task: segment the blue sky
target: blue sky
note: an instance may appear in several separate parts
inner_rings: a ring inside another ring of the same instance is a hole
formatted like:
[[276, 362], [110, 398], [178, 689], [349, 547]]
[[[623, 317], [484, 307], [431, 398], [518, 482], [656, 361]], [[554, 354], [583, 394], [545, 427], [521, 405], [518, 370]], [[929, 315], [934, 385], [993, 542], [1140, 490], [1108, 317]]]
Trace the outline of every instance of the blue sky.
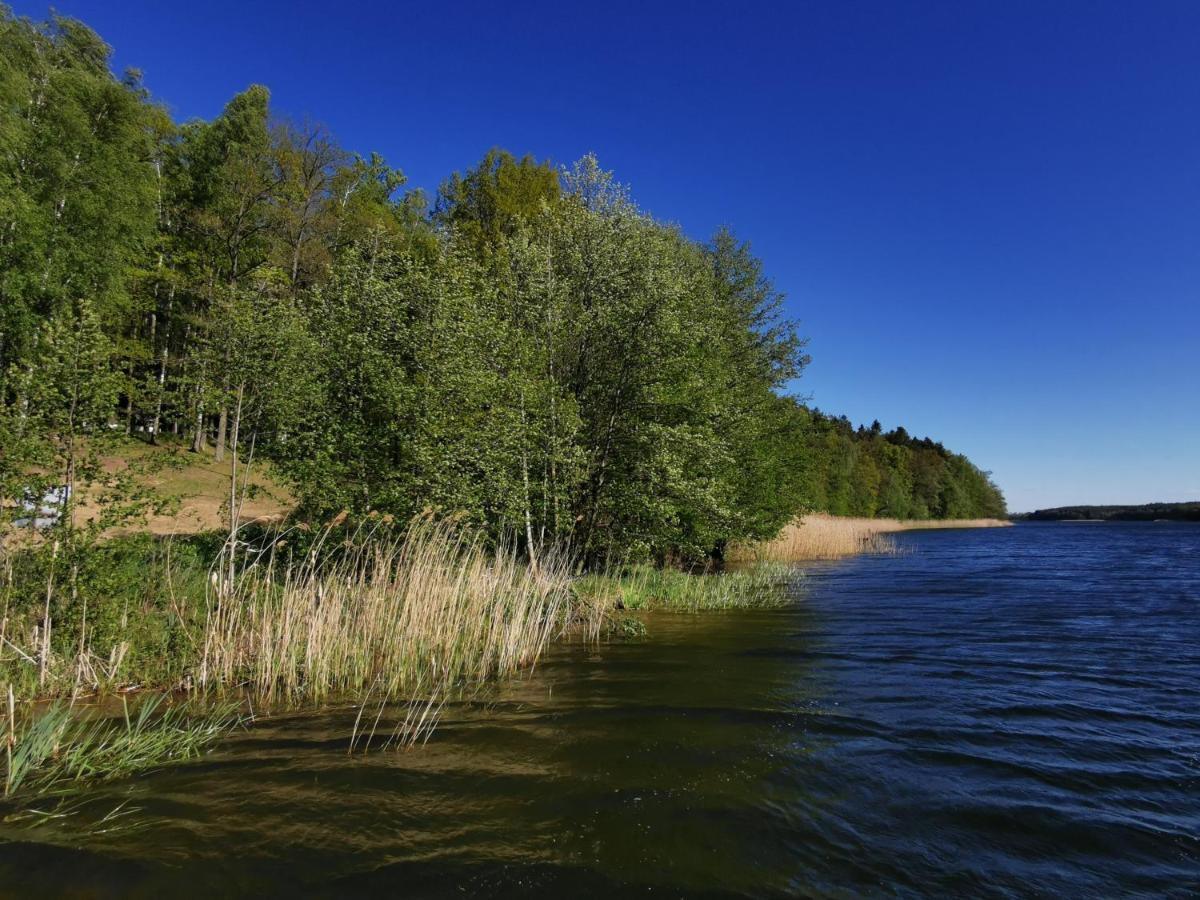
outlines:
[[[1015, 511], [1068, 503], [1200, 499], [1200, 3], [1044, 2], [605, 3], [230, 3], [56, 0], [56, 9], [90, 23], [116, 50], [115, 65], [141, 67], [151, 90], [181, 118], [216, 115], [229, 96], [255, 81], [271, 87], [276, 112], [323, 121], [350, 149], [379, 152], [430, 191], [448, 172], [472, 165], [493, 144], [565, 163], [594, 150], [646, 209], [702, 238], [726, 222], [755, 246], [809, 339], [813, 363], [797, 387], [823, 409], [931, 435], [992, 471]], [[15, 2], [17, 12], [44, 18], [49, 3]]]

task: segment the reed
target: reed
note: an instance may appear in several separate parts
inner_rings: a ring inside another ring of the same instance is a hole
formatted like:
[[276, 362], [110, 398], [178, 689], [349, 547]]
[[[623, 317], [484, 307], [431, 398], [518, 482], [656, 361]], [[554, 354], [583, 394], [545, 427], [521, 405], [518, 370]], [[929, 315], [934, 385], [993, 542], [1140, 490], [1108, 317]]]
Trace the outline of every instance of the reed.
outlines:
[[15, 721], [10, 700], [3, 795], [38, 794], [62, 790], [79, 783], [119, 778], [157, 766], [198, 756], [221, 736], [243, 721], [232, 704], [166, 704], [160, 696], [142, 699], [133, 717], [123, 701], [123, 716], [104, 715], [98, 708], [73, 706], [59, 700], [43, 708], [29, 708], [19, 726]]
[[707, 571], [691, 572], [645, 565], [633, 566], [600, 575], [581, 578], [576, 589], [589, 607], [604, 606], [608, 609], [647, 610], [655, 609], [688, 612], [711, 610], [778, 606], [788, 602], [787, 586], [797, 575], [785, 566], [761, 564], [744, 570], [720, 572]]
[[415, 696], [399, 706], [404, 712], [403, 718], [396, 720], [384, 734], [381, 741], [376, 740], [381, 721], [389, 706], [387, 696], [382, 696], [378, 699], [373, 717], [368, 716], [371, 700], [370, 693], [360, 703], [349, 741], [348, 755], [353, 755], [357, 752], [366, 753], [370, 750], [385, 750], [393, 748], [409, 748], [426, 743], [439, 723], [443, 709], [448, 698], [445, 693], [432, 692], [422, 698], [418, 689]]
[[[119, 776], [159, 762], [195, 755], [233, 722], [221, 697], [232, 691], [256, 704], [352, 701], [360, 710], [349, 740], [349, 752], [424, 743], [437, 724], [449, 697], [536, 664], [549, 643], [566, 632], [591, 640], [642, 625], [621, 610], [665, 609], [687, 611], [775, 605], [786, 601], [787, 567], [758, 566], [744, 571], [695, 573], [631, 565], [600, 574], [577, 575], [566, 553], [543, 552], [528, 561], [512, 543], [491, 547], [479, 531], [420, 516], [398, 535], [374, 519], [348, 535], [339, 516], [317, 535], [279, 534], [253, 547], [234, 531], [203, 579], [190, 568], [165, 570], [153, 620], [122, 616], [112, 649], [93, 650], [90, 639], [98, 630], [79, 628], [77, 641], [48, 658], [52, 675], [40, 695], [71, 695], [72, 703], [35, 704], [38, 636], [36, 617], [21, 617], [18, 628], [0, 614], [1, 659], [26, 713], [16, 725], [10, 684], [5, 755], [6, 792]], [[187, 708], [144, 701], [135, 720], [106, 718], [78, 698], [136, 685], [189, 688], [195, 705]], [[128, 649], [140, 637], [139, 624], [156, 645], [176, 648], [170, 667], [154, 665], [149, 643]]]
[[903, 520], [888, 518], [856, 518], [813, 513], [796, 520], [784, 527], [776, 538], [770, 541], [746, 545], [734, 545], [727, 553], [727, 559], [733, 562], [789, 562], [813, 560], [830, 560], [863, 553], [896, 553], [896, 544], [888, 535], [898, 531], [929, 529], [993, 527], [1009, 525], [1006, 521], [993, 519], [951, 520]]
[[453, 685], [506, 675], [535, 663], [546, 646], [565, 626], [572, 597], [570, 568], [567, 558], [549, 553], [534, 565], [526, 564], [511, 545], [489, 550], [480, 534], [447, 523], [418, 518], [400, 539], [367, 534], [330, 550], [324, 536], [299, 564], [280, 566], [272, 550], [235, 567], [220, 561], [214, 570], [197, 679], [199, 688], [239, 685], [268, 700], [318, 700], [336, 694], [360, 696], [369, 691], [389, 699], [417, 689], [440, 694]]
[[[281, 558], [287, 539], [273, 540], [257, 551], [231, 541], [211, 568], [200, 626], [190, 640], [193, 701], [175, 706], [153, 697], [140, 701], [135, 715], [106, 715], [102, 706], [56, 701], [44, 706], [25, 701], [18, 717], [11, 684], [5, 690], [4, 795], [60, 791], [76, 783], [124, 776], [161, 763], [195, 756], [241, 719], [221, 697], [227, 688], [263, 701], [320, 702], [332, 696], [353, 698], [361, 708], [350, 739], [350, 751], [409, 746], [427, 741], [451, 692], [534, 665], [549, 642], [574, 620], [571, 566], [565, 556], [546, 553], [532, 565], [521, 558], [513, 545], [487, 548], [481, 533], [425, 518], [414, 521], [401, 537], [367, 531], [342, 539], [335, 520], [297, 561]], [[79, 696], [96, 675], [85, 666], [62, 664], [56, 688]], [[385, 710], [399, 708], [404, 716], [376, 737]], [[79, 659], [92, 652], [81, 646]]]

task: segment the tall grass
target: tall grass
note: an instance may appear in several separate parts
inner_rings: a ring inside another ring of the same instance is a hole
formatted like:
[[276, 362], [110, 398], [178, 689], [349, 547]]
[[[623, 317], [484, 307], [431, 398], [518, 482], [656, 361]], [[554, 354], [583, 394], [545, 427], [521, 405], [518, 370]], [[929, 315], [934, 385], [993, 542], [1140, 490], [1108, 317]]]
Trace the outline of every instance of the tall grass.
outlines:
[[757, 544], [734, 546], [727, 552], [727, 558], [734, 562], [782, 562], [837, 559], [862, 553], [896, 553], [896, 544], [887, 536], [891, 533], [908, 530], [954, 528], [996, 527], [1011, 524], [1002, 520], [988, 519], [956, 520], [903, 520], [888, 518], [855, 518], [813, 513], [796, 520], [784, 527], [775, 539]]
[[[334, 522], [296, 559], [286, 558], [286, 540], [272, 540], [256, 551], [239, 544], [226, 546], [213, 564], [203, 598], [172, 606], [181, 613], [175, 624], [187, 637], [176, 644], [187, 653], [193, 703], [160, 707], [159, 700], [143, 700], [135, 717], [105, 717], [98, 706], [57, 701], [43, 708], [26, 701], [18, 723], [9, 686], [5, 729], [4, 794], [63, 789], [77, 782], [119, 777], [160, 763], [194, 756], [238, 720], [220, 694], [230, 688], [264, 701], [319, 702], [333, 696], [357, 699], [361, 707], [349, 748], [404, 746], [428, 740], [450, 691], [533, 665], [551, 640], [571, 622], [574, 597], [569, 559], [549, 553], [528, 565], [511, 545], [489, 549], [479, 532], [420, 518], [401, 535], [359, 532], [345, 538]], [[71, 661], [64, 659], [53, 687], [77, 697], [97, 680], [93, 667], [79, 662], [100, 657], [82, 642]], [[406, 704], [403, 720], [385, 729], [383, 742], [375, 740], [383, 712], [398, 702]], [[34, 657], [6, 638], [18, 661], [33, 667]], [[197, 613], [187, 622], [184, 607]]]
[[330, 695], [376, 691], [389, 698], [414, 688], [437, 692], [452, 685], [506, 675], [533, 664], [565, 624], [572, 596], [570, 566], [566, 557], [547, 555], [535, 566], [525, 564], [512, 545], [489, 550], [480, 535], [449, 524], [420, 519], [412, 523], [402, 538], [368, 535], [328, 549], [321, 540], [298, 564], [280, 565], [273, 550], [239, 567], [215, 567], [197, 675], [197, 686], [240, 685], [267, 699], [318, 700]]
[[[349, 743], [349, 751], [423, 743], [436, 725], [449, 695], [534, 665], [550, 642], [568, 630], [592, 639], [637, 623], [617, 611], [661, 608], [691, 611], [784, 603], [789, 574], [777, 568], [700, 575], [637, 565], [599, 575], [575, 575], [568, 555], [545, 552], [528, 562], [512, 543], [492, 548], [481, 533], [447, 522], [418, 517], [399, 535], [377, 523], [347, 534], [340, 516], [317, 535], [277, 535], [251, 547], [236, 533], [216, 555], [205, 580], [192, 562], [176, 572], [168, 559], [161, 576], [101, 620], [95, 599], [89, 625], [80, 624], [47, 660], [53, 677], [42, 686], [33, 678], [39, 666], [37, 607], [31, 604], [10, 619], [11, 574], [5, 579], [0, 616], [0, 671], [23, 692], [25, 713], [18, 729], [9, 704], [4, 791], [49, 790], [91, 779], [117, 777], [163, 762], [197, 754], [236, 720], [219, 698], [229, 690], [258, 701], [290, 703], [351, 699], [360, 706]], [[107, 692], [131, 684], [192, 690], [195, 707], [145, 701], [134, 719], [106, 717], [77, 699], [93, 691]], [[40, 706], [28, 701], [40, 691], [71, 696], [72, 702]], [[401, 721], [381, 726], [382, 718], [400, 710]]]
[[786, 566], [764, 564], [742, 571], [689, 573], [679, 570], [642, 565], [579, 579], [576, 591], [590, 603], [613, 609], [641, 610], [654, 609], [693, 612], [709, 610], [778, 606], [788, 601], [787, 586], [797, 574]]
[[202, 707], [190, 703], [164, 706], [162, 696], [142, 700], [134, 717], [123, 704], [123, 716], [104, 716], [98, 709], [74, 707], [59, 700], [41, 709], [30, 708], [18, 726], [9, 693], [3, 796], [59, 791], [82, 782], [119, 778], [156, 766], [197, 756], [242, 720], [231, 704], [209, 704]]

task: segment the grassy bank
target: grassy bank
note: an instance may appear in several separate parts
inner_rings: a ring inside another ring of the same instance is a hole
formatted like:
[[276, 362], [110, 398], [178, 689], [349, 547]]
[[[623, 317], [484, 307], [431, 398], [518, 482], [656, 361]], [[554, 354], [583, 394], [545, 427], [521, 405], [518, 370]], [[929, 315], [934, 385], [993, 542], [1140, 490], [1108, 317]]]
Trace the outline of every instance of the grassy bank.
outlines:
[[[391, 744], [428, 736], [446, 699], [534, 665], [551, 641], [565, 637], [588, 640], [645, 630], [631, 613], [652, 609], [693, 611], [785, 603], [788, 573], [773, 567], [730, 573], [688, 573], [645, 566], [617, 567], [604, 574], [576, 575], [567, 556], [544, 553], [531, 565], [511, 543], [491, 547], [477, 531], [423, 518], [398, 531], [374, 518], [355, 530], [337, 521], [315, 535], [300, 528], [239, 543], [233, 552], [214, 535], [167, 539], [145, 535], [117, 537], [100, 544], [69, 580], [55, 577], [53, 555], [35, 548], [8, 554], [0, 573], [0, 691], [13, 699], [7, 708], [5, 794], [56, 791], [87, 780], [115, 777], [200, 753], [239, 719], [228, 711], [230, 697], [259, 711], [331, 702], [359, 704], [360, 717], [351, 744], [370, 743], [386, 705], [407, 704], [405, 720], [391, 725]], [[132, 719], [122, 701], [117, 714], [111, 703], [131, 691], [142, 698]]]
[[549, 642], [568, 633], [596, 639], [612, 627], [616, 613], [652, 609], [699, 611], [779, 603], [790, 575], [784, 568], [764, 566], [745, 571], [692, 573], [647, 565], [614, 567], [604, 573], [575, 574], [568, 556], [544, 552], [530, 565], [511, 543], [491, 548], [479, 532], [421, 518], [398, 533], [376, 521], [370, 531], [331, 527], [314, 536], [300, 529], [239, 544], [233, 556], [216, 535], [158, 540], [147, 535], [117, 538], [99, 545], [69, 579], [56, 578], [50, 553], [29, 551], [11, 554], [0, 569], [0, 684], [12, 685], [19, 701], [67, 696], [75, 701], [139, 688], [217, 692], [234, 687], [262, 701], [306, 702], [370, 691], [391, 694], [502, 677], [534, 663]]
[[[220, 731], [211, 711], [223, 709], [228, 696], [247, 700], [254, 707], [352, 701], [378, 703], [421, 698], [431, 701], [534, 664], [550, 641], [576, 624], [580, 609], [567, 560], [549, 555], [528, 566], [512, 546], [488, 547], [480, 533], [422, 519], [397, 532], [375, 519], [352, 531], [339, 522], [314, 535], [302, 529], [239, 543], [233, 552], [213, 536], [168, 540], [142, 535], [116, 538], [98, 545], [82, 565], [64, 574], [47, 547], [7, 554], [0, 566], [0, 691], [12, 698], [5, 727], [7, 790], [27, 789], [68, 781], [107, 777], [184, 756]], [[105, 699], [129, 692], [178, 692], [192, 700], [185, 722], [171, 705], [144, 704], [132, 728], [127, 717], [104, 715]], [[601, 632], [607, 610], [592, 598], [590, 632]]]
[[600, 574], [583, 576], [576, 581], [575, 591], [584, 601], [598, 603], [608, 616], [621, 611], [664, 610], [687, 612], [776, 606], [788, 602], [787, 586], [795, 579], [796, 573], [786, 566], [764, 564], [750, 569], [724, 572], [690, 572], [650, 566], [633, 566]]
[[[6, 792], [115, 776], [200, 752], [234, 722], [223, 699], [236, 696], [258, 709], [347, 701], [360, 704], [360, 720], [375, 721], [388, 703], [407, 703], [411, 713], [393, 729], [395, 743], [428, 735], [446, 698], [534, 665], [551, 642], [567, 636], [585, 640], [644, 631], [637, 612], [659, 609], [688, 612], [783, 605], [797, 574], [788, 562], [891, 550], [887, 533], [911, 527], [977, 527], [991, 522], [905, 522], [809, 516], [766, 545], [732, 549], [730, 559], [754, 564], [723, 572], [690, 572], [638, 564], [579, 576], [567, 556], [546, 553], [530, 564], [511, 543], [491, 546], [480, 532], [422, 517], [399, 531], [374, 518], [353, 529], [337, 520], [315, 535], [302, 528], [245, 539], [232, 550], [215, 535], [168, 539], [129, 535], [101, 543], [69, 581], [54, 576], [53, 557], [33, 550], [9, 554], [0, 573], [0, 682], [13, 698], [7, 729]], [[130, 692], [175, 692], [189, 704], [144, 702], [136, 718], [103, 715], [89, 702]], [[70, 698], [70, 703], [44, 704], [54, 697]]]
[[836, 559], [861, 553], [894, 553], [895, 545], [887, 535], [902, 531], [928, 529], [1004, 527], [1012, 523], [998, 519], [908, 520], [885, 518], [861, 518], [833, 516], [814, 512], [790, 523], [772, 541], [749, 545], [735, 545], [726, 553], [729, 561], [742, 563], [765, 562], [793, 562]]
[[[152, 506], [128, 522], [109, 530], [110, 534], [147, 532], [156, 535], [196, 535], [221, 530], [227, 526], [231, 479], [231, 457], [219, 462], [209, 453], [194, 453], [170, 436], [162, 436], [156, 445], [133, 439], [109, 441], [96, 460], [104, 475], [97, 482], [125, 477], [127, 491], [152, 498]], [[295, 509], [295, 499], [269, 460], [257, 459], [248, 467], [243, 459], [237, 470], [242, 522], [281, 523]], [[110, 501], [103, 484], [98, 483], [83, 491], [73, 511], [77, 528], [100, 516]]]
[[574, 603], [568, 560], [548, 555], [529, 567], [512, 546], [489, 548], [479, 533], [422, 519], [400, 532], [374, 522], [372, 532], [331, 527], [314, 536], [301, 529], [238, 544], [233, 553], [214, 536], [159, 541], [145, 535], [106, 541], [69, 573], [58, 572], [49, 550], [12, 553], [0, 567], [0, 683], [12, 684], [19, 698], [67, 696], [77, 699], [136, 686], [212, 690], [237, 686], [265, 699], [309, 700], [370, 687], [401, 690], [415, 684], [480, 679], [510, 672], [535, 659], [545, 644], [571, 620]]

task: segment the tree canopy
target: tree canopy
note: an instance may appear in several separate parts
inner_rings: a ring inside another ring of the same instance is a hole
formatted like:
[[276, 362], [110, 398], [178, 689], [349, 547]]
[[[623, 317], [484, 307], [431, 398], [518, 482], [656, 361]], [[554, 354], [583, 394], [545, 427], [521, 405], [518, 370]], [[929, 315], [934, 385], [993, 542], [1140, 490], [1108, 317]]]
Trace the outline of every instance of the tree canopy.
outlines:
[[382, 156], [344, 150], [322, 125], [276, 116], [265, 86], [247, 87], [212, 121], [173, 122], [132, 71], [118, 78], [109, 69], [109, 47], [82, 23], [59, 16], [37, 24], [0, 8], [0, 460], [5, 497], [19, 497], [35, 474], [53, 481], [76, 458], [63, 437], [121, 433], [153, 442], [172, 439], [219, 458], [241, 446], [272, 458], [293, 485], [305, 516], [438, 513], [473, 521], [497, 537], [515, 534], [531, 557], [550, 545], [569, 544], [588, 562], [619, 556], [693, 561], [719, 555], [728, 540], [768, 538], [800, 510], [923, 518], [1003, 515], [1004, 501], [985, 473], [939, 444], [822, 415], [787, 392], [808, 362], [804, 342], [750, 246], [727, 228], [701, 243], [644, 212], [592, 155], [566, 168], [493, 148], [474, 169], [447, 178], [431, 207]]

